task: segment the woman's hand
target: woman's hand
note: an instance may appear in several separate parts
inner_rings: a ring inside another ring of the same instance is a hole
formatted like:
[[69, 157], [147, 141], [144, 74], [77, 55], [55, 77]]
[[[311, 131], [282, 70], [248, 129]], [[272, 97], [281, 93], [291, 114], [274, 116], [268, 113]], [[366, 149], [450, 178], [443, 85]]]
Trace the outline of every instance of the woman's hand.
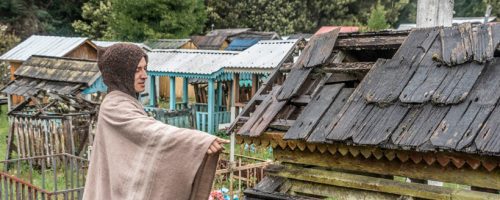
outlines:
[[231, 141], [227, 140], [225, 140], [220, 138], [216, 138], [209, 147], [207, 152], [209, 155], [212, 154], [218, 153], [224, 150], [223, 144], [227, 144]]

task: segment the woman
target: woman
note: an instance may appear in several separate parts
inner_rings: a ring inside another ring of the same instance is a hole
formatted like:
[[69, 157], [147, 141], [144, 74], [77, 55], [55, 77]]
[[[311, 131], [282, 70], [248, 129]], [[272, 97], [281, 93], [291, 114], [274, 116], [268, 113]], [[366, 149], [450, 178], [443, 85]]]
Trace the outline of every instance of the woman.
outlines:
[[215, 172], [219, 152], [223, 149], [222, 145], [227, 141], [199, 131], [178, 128], [164, 124], [146, 115], [143, 107], [137, 99], [139, 93], [145, 91], [147, 56], [139, 46], [131, 44], [116, 44], [99, 51], [98, 65], [105, 83], [108, 87], [108, 92], [100, 107], [95, 138], [84, 193], [84, 200], [104, 199], [102, 200], [128, 199], [132, 200], [143, 199], [207, 199], [210, 191]]

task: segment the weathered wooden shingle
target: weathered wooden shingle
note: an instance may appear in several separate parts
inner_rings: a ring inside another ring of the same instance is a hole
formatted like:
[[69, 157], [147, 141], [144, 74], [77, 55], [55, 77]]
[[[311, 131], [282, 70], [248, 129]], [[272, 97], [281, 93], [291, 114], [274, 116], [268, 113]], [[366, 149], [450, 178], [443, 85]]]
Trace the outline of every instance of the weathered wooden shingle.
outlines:
[[367, 76], [364, 81], [368, 82], [367, 87], [364, 92], [363, 96], [369, 102], [384, 104], [396, 101], [402, 91], [413, 75], [417, 68], [438, 34], [438, 29], [435, 28], [431, 29], [419, 29], [412, 31], [395, 55], [383, 65], [374, 69], [370, 72], [371, 76]]
[[334, 101], [326, 111], [323, 116], [320, 120], [315, 128], [310, 135], [307, 140], [308, 142], [317, 143], [322, 143], [326, 142], [326, 138], [328, 134], [330, 129], [328, 128], [330, 124], [335, 123], [339, 119], [339, 115], [338, 115], [340, 111], [347, 101], [350, 95], [353, 93], [354, 89], [352, 88], [343, 88], [337, 96]]
[[344, 86], [341, 82], [340, 84], [326, 85], [322, 86], [321, 91], [314, 96], [304, 109], [302, 113], [295, 122], [293, 126], [288, 130], [283, 139], [306, 139], [319, 122], [326, 110], [334, 101]]

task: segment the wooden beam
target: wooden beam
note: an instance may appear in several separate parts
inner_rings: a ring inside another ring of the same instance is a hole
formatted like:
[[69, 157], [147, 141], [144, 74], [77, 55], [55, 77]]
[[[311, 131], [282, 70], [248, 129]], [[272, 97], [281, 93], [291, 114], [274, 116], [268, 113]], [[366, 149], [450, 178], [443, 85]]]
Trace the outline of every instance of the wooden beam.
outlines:
[[295, 165], [287, 165], [283, 169], [273, 172], [268, 172], [268, 175], [289, 178], [287, 179], [297, 180], [319, 184], [330, 185], [347, 188], [357, 189], [400, 195], [429, 199], [496, 199], [500, 198], [500, 195], [491, 193], [478, 192], [462, 189], [456, 189], [413, 183], [409, 183], [386, 179], [335, 171], [320, 169], [307, 168]]
[[239, 80], [240, 74], [238, 73], [234, 73], [233, 76], [233, 85], [232, 89], [234, 100], [235, 106], [235, 104], [240, 102], [240, 93]]
[[[325, 63], [320, 66], [322, 67], [319, 67], [315, 68], [315, 72], [320, 71], [330, 73], [351, 73], [360, 72], [365, 73], [369, 71], [372, 67], [374, 64], [374, 62], [346, 62], [342, 63]], [[290, 68], [285, 68], [287, 69], [280, 69], [280, 72], [284, 73], [289, 72]]]
[[256, 93], [256, 92], [258, 89], [258, 74], [252, 74], [252, 81], [251, 96], [253, 97]]
[[273, 152], [275, 159], [282, 162], [300, 164], [312, 165], [336, 169], [356, 171], [370, 173], [385, 175], [392, 175], [401, 176], [418, 179], [431, 180], [461, 184], [500, 190], [500, 170], [496, 170], [489, 172], [482, 168], [479, 168], [475, 170], [465, 167], [458, 169], [450, 165], [443, 167], [436, 165], [427, 165], [424, 161], [417, 164], [410, 162], [389, 161], [385, 159], [378, 160], [372, 157], [368, 158], [364, 158], [363, 156], [353, 157], [349, 155], [342, 156], [339, 152], [334, 155], [328, 154], [321, 154], [317, 152], [312, 153], [308, 151], [304, 151], [275, 148]]
[[346, 37], [345, 38], [341, 37], [338, 38], [336, 43], [334, 49], [345, 50], [379, 50], [394, 49], [398, 49], [406, 38], [408, 36], [405, 34], [403, 35], [396, 35], [380, 36], [374, 35]]

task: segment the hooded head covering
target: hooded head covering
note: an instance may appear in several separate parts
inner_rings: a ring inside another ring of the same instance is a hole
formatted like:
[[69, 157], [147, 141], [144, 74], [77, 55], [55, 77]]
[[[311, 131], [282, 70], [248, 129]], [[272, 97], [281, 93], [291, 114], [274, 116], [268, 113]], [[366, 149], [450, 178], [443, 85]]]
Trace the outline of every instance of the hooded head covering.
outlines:
[[124, 43], [118, 43], [106, 48], [98, 48], [98, 66], [103, 78], [104, 83], [108, 86], [108, 93], [117, 90], [125, 93], [135, 98], [139, 97], [134, 88], [134, 80], [136, 69], [142, 57], [145, 57], [147, 63], [147, 54], [139, 47], [137, 45]]

